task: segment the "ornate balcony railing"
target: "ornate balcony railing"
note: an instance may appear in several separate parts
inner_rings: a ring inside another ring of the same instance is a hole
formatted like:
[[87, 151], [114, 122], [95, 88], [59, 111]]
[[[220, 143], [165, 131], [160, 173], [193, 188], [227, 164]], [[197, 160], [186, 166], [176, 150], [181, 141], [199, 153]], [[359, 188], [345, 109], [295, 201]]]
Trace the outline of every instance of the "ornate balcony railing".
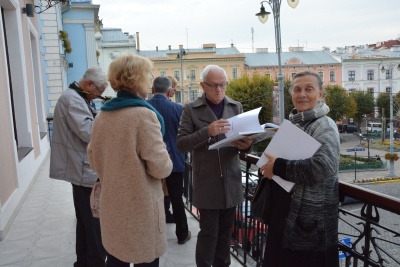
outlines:
[[[339, 217], [338, 254], [341, 266], [351, 267], [364, 266], [391, 267], [400, 266], [400, 200], [383, 194], [344, 182], [340, 182], [339, 187], [341, 204], [350, 201], [356, 202], [350, 205], [341, 205], [339, 209]], [[258, 182], [259, 174], [255, 165], [258, 160], [256, 156], [245, 154], [240, 155], [243, 166], [243, 190], [245, 197], [244, 203], [237, 208], [236, 219], [232, 230], [231, 253], [245, 266], [261, 266], [269, 227], [253, 219], [250, 209], [251, 200]], [[190, 156], [188, 159], [187, 180], [185, 184], [185, 195], [187, 200], [186, 204], [189, 211], [198, 219], [198, 215], [191, 203], [191, 177]]]

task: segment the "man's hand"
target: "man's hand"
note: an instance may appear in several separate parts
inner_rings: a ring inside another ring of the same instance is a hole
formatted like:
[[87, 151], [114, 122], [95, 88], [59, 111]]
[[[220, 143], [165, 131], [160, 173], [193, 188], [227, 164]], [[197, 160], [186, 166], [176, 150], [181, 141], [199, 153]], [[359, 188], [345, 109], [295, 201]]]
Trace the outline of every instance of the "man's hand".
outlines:
[[253, 139], [245, 138], [242, 139], [233, 141], [234, 142], [231, 142], [232, 145], [240, 150], [248, 150], [252, 144], [253, 143]]
[[211, 123], [208, 127], [208, 132], [209, 136], [215, 136], [220, 134], [224, 134], [229, 130], [231, 125], [228, 120], [222, 119], [221, 119]]

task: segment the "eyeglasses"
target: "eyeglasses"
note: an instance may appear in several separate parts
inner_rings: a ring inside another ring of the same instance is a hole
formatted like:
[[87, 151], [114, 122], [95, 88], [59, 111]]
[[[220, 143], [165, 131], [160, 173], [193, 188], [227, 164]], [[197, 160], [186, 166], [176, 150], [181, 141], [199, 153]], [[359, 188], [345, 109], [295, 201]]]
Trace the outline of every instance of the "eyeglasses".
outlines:
[[226, 88], [228, 84], [227, 82], [218, 84], [210, 84], [206, 82], [203, 83], [205, 84], [209, 87], [215, 90], [219, 87], [223, 90], [226, 89]]
[[100, 93], [100, 95], [105, 91], [103, 90], [102, 90], [93, 83], [93, 84], [98, 92]]

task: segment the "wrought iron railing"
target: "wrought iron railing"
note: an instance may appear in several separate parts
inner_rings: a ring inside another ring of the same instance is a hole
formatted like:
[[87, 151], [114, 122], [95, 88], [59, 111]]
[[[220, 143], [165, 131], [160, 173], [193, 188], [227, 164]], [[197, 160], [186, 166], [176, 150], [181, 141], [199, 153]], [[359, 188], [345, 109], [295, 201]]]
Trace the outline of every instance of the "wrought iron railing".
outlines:
[[[400, 200], [383, 194], [344, 182], [340, 182], [339, 187], [341, 203], [345, 203], [351, 200], [356, 204], [348, 205], [342, 204], [339, 209], [339, 216], [338, 255], [341, 266], [351, 267], [364, 266], [391, 267], [400, 266]], [[259, 158], [248, 154], [241, 154], [240, 156], [243, 166], [243, 189], [245, 200], [243, 204], [237, 207], [236, 218], [232, 230], [231, 252], [233, 256], [245, 266], [261, 266], [268, 230], [267, 226], [253, 219], [250, 209], [251, 200], [258, 182], [259, 174], [255, 165]], [[196, 210], [191, 203], [191, 177], [190, 156], [187, 162], [187, 178], [185, 195], [187, 208], [198, 219]]]

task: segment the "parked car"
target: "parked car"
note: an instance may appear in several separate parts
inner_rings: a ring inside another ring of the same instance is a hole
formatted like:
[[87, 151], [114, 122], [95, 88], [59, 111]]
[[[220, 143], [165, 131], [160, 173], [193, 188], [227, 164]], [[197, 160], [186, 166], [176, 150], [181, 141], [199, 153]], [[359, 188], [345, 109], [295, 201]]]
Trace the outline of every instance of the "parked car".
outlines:
[[356, 130], [358, 130], [356, 126], [351, 124], [337, 124], [339, 133], [353, 133], [358, 131]]

